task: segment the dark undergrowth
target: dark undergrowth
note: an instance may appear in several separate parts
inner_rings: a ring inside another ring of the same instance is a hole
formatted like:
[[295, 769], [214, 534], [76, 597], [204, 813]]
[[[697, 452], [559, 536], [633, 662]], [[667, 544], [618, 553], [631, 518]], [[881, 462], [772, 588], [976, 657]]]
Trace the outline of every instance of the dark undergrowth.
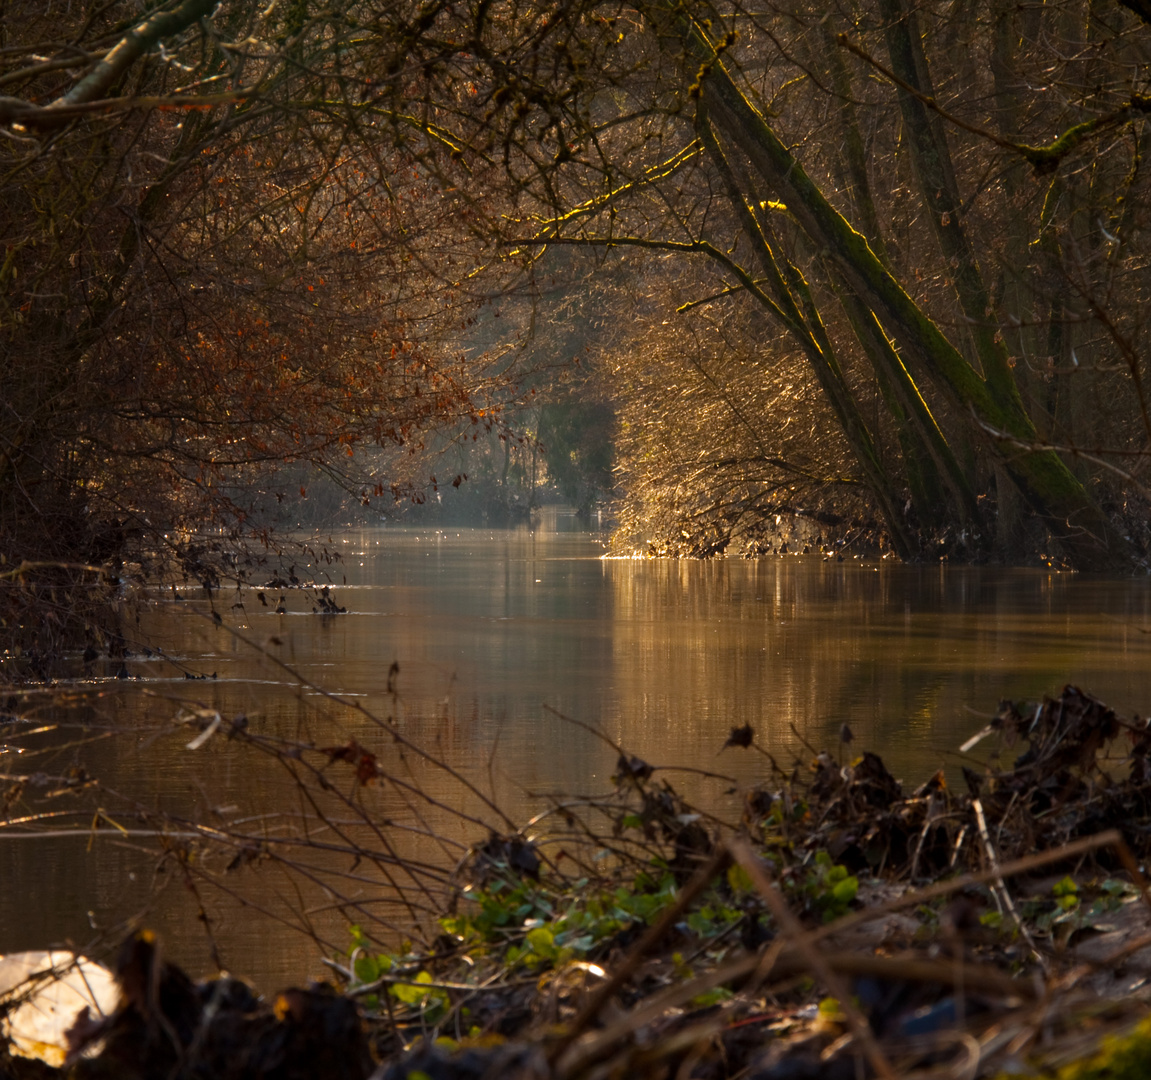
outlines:
[[[306, 917], [264, 912], [314, 939], [331, 979], [266, 998], [225, 974], [198, 984], [164, 959], [154, 934], [138, 928], [106, 946], [119, 1004], [63, 1024], [53, 1065], [24, 1055], [17, 1012], [76, 959], [71, 955], [3, 995], [10, 1022], [0, 1077], [329, 1077], [456, 1080], [505, 1077], [801, 1080], [806, 1077], [1145, 1076], [1151, 1060], [1147, 976], [1151, 974], [1151, 902], [1141, 868], [1151, 851], [1151, 728], [1071, 686], [1039, 705], [1003, 703], [979, 739], [993, 752], [963, 768], [963, 790], [952, 790], [942, 772], [906, 791], [874, 752], [850, 758], [844, 746], [780, 762], [749, 728], [733, 729], [723, 750], [762, 757], [763, 782], [733, 795], [739, 821], [692, 807], [657, 768], [619, 748], [611, 792], [557, 797], [520, 828], [476, 782], [425, 750], [395, 720], [306, 688], [354, 723], [343, 741], [274, 737], [245, 722], [187, 702], [148, 737], [189, 739], [199, 751], [257, 754], [281, 770], [298, 796], [291, 820], [211, 822], [158, 809], [114, 790], [86, 769], [7, 771], [0, 835], [73, 829], [142, 845], [185, 882], [210, 939], [217, 905], [244, 895], [256, 875], [281, 872], [340, 911], [345, 940], [327, 940]], [[15, 694], [3, 732], [7, 750], [22, 749], [21, 766], [61, 759], [44, 730], [49, 712], [71, 749], [104, 734], [93, 702]], [[474, 838], [469, 846], [427, 825], [434, 813], [461, 821]], [[427, 794], [427, 769], [447, 780], [455, 795]], [[368, 878], [381, 887], [370, 904], [360, 888]]]

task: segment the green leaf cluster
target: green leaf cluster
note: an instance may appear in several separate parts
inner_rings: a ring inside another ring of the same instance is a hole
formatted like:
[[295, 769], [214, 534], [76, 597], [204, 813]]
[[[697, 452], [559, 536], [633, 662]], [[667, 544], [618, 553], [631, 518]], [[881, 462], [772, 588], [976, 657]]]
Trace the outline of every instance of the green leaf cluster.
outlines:
[[1101, 928], [1110, 916], [1133, 890], [1128, 883], [1109, 878], [1098, 885], [1081, 886], [1068, 875], [1051, 887], [1050, 897], [1029, 901], [1022, 905], [1020, 913], [1040, 931], [1063, 937], [1085, 928]]
[[[607, 888], [583, 878], [559, 887], [541, 882], [500, 880], [466, 890], [461, 912], [439, 919], [440, 928], [473, 957], [489, 956], [506, 968], [558, 968], [574, 960], [585, 959], [631, 926], [652, 924], [675, 899], [678, 886], [665, 864], [654, 862], [650, 870], [638, 874], [630, 883]], [[391, 982], [388, 991], [395, 1000], [427, 1011], [447, 1005], [447, 995], [431, 986], [432, 976], [421, 969], [421, 959], [404, 948], [398, 954], [372, 950], [359, 927], [351, 927], [352, 945], [349, 953], [356, 981], [364, 985], [386, 977], [417, 972], [410, 983]], [[744, 916], [716, 891], [684, 916], [684, 927], [702, 939], [716, 936]], [[750, 889], [750, 882], [729, 874], [729, 888], [737, 895]]]
[[[372, 952], [368, 940], [359, 926], [353, 925], [350, 929], [352, 944], [349, 950], [349, 957], [356, 982], [361, 985], [371, 984], [389, 976], [406, 979], [408, 972], [419, 966], [419, 959], [410, 952], [410, 945], [405, 942], [399, 953]], [[449, 997], [444, 989], [432, 986], [434, 979], [431, 973], [421, 969], [411, 976], [411, 982], [391, 982], [386, 989], [386, 993], [401, 1004], [420, 1010], [429, 1022], [435, 1022], [449, 1006]], [[379, 994], [365, 996], [364, 1003], [369, 1009], [379, 1006]]]
[[805, 902], [807, 908], [819, 914], [825, 923], [840, 917], [848, 911], [858, 892], [859, 882], [857, 877], [849, 873], [845, 866], [835, 864], [827, 851], [819, 851], [812, 863], [784, 880], [790, 883], [790, 891]]
[[443, 930], [461, 940], [466, 948], [483, 950], [504, 947], [503, 962], [509, 966], [559, 966], [585, 955], [635, 923], [651, 923], [675, 897], [675, 879], [668, 871], [658, 872], [639, 874], [630, 886], [619, 886], [611, 890], [595, 888], [582, 878], [560, 892], [535, 882], [496, 882], [486, 888], [469, 890], [469, 911], [441, 920]]

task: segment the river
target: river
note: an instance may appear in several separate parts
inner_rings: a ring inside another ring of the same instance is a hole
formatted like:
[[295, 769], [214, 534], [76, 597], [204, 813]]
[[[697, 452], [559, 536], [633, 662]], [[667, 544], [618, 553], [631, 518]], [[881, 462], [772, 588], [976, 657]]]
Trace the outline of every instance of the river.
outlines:
[[[1126, 714], [1151, 711], [1151, 582], [1022, 569], [921, 566], [809, 556], [699, 562], [605, 558], [600, 536], [579, 529], [572, 516], [551, 509], [534, 530], [367, 528], [332, 535], [329, 545], [341, 558], [297, 572], [329, 584], [342, 615], [314, 614], [313, 591], [281, 590], [216, 595], [217, 625], [198, 587], [146, 611], [138, 634], [164, 654], [133, 650], [126, 681], [109, 668], [80, 689], [104, 694], [79, 737], [72, 728], [6, 741], [28, 747], [24, 769], [56, 774], [81, 763], [104, 787], [56, 800], [62, 810], [84, 796], [103, 806], [160, 805], [196, 821], [266, 820], [298, 801], [279, 761], [254, 758], [222, 734], [191, 750], [192, 726], [174, 730], [173, 717], [190, 706], [246, 718], [249, 731], [327, 744], [354, 737], [388, 763], [399, 751], [384, 730], [322, 697], [320, 687], [391, 721], [405, 738], [469, 777], [519, 822], [539, 808], [548, 794], [607, 790], [616, 755], [586, 724], [652, 764], [723, 773], [732, 780], [674, 771], [661, 774], [717, 815], [738, 816], [738, 800], [728, 792], [765, 778], [764, 757], [722, 746], [731, 728], [748, 723], [782, 764], [808, 755], [801, 742], [834, 749], [845, 721], [855, 735], [850, 751], [877, 750], [897, 776], [914, 785], [940, 766], [957, 767], [959, 746], [1005, 698], [1035, 698], [1075, 682]], [[6, 839], [22, 828], [0, 829], [0, 952], [116, 936], [133, 913], [161, 930], [172, 954], [200, 975], [210, 970], [194, 893], [168, 861], [158, 875], [154, 841], [131, 836], [130, 821], [109, 810], [112, 827], [49, 840]], [[224, 963], [266, 988], [325, 974], [313, 943], [223, 894], [202, 895]], [[282, 873], [266, 867], [243, 868], [226, 878], [249, 903], [277, 911], [309, 904]], [[426, 791], [452, 805], [460, 786], [441, 770], [417, 763], [406, 766]], [[345, 914], [316, 902], [308, 916], [323, 938], [340, 941]], [[458, 816], [424, 817], [463, 844], [475, 838]], [[18, 771], [11, 754], [0, 759], [10, 776]]]

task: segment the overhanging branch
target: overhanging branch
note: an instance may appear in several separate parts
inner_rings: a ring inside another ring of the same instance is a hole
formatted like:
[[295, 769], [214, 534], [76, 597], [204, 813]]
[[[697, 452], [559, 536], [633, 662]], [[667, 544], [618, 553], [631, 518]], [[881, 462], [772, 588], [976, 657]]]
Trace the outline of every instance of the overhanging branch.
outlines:
[[1151, 96], [1133, 94], [1128, 102], [1116, 110], [1072, 126], [1048, 144], [1039, 146], [1016, 142], [979, 126], [968, 122], [946, 110], [932, 97], [923, 93], [902, 79], [858, 45], [850, 40], [846, 34], [840, 34], [837, 39], [838, 44], [859, 57], [882, 74], [889, 81], [917, 99], [949, 123], [1024, 158], [1032, 165], [1036, 173], [1041, 175], [1053, 172], [1062, 160], [1092, 134], [1126, 121], [1139, 114], [1151, 114]]
[[[39, 106], [18, 98], [0, 97], [0, 124], [16, 123], [28, 127], [45, 128], [59, 126], [78, 116], [88, 112], [120, 107], [140, 107], [139, 100], [112, 102], [102, 100], [103, 96], [128, 70], [137, 60], [162, 40], [178, 34], [211, 14], [216, 6], [216, 0], [184, 0], [175, 9], [154, 12], [134, 27], [79, 80], [61, 97], [46, 106]], [[204, 103], [204, 99], [196, 99], [196, 104]]]
[[88, 103], [102, 96], [127, 70], [141, 56], [161, 40], [179, 33], [211, 14], [216, 5], [216, 0], [184, 0], [175, 10], [156, 12], [134, 27], [104, 58], [99, 61], [90, 73], [74, 85], [59, 101], [59, 105], [72, 105]]
[[656, 240], [639, 237], [614, 237], [536, 237], [507, 241], [528, 246], [556, 244], [579, 246], [594, 246], [608, 248], [620, 246], [628, 246], [654, 250], [665, 250], [705, 254], [717, 261], [738, 278], [742, 287], [750, 292], [788, 327], [793, 328], [795, 324], [761, 288], [752, 276], [725, 253], [706, 240], [686, 241]]

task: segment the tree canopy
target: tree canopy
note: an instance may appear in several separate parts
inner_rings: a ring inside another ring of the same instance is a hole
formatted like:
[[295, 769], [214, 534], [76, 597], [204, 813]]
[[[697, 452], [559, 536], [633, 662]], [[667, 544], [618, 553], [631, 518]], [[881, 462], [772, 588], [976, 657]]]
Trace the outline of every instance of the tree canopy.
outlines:
[[[258, 534], [256, 503], [291, 462], [322, 467], [367, 501], [401, 493], [416, 474], [398, 462], [434, 432], [493, 426], [526, 389], [506, 349], [533, 336], [547, 299], [585, 289], [613, 328], [584, 342], [621, 417], [622, 497], [637, 531], [690, 538], [685, 550], [721, 550], [779, 513], [862, 513], [900, 557], [1053, 558], [1080, 569], [1128, 569], [1144, 560], [1148, 538], [1145, 468], [1151, 427], [1144, 385], [1148, 293], [1146, 11], [1110, 0], [1014, 5], [994, 0], [880, 0], [823, 7], [660, 0], [350, 0], [256, 4], [186, 0], [49, 5], [18, 0], [7, 9], [0, 54], [4, 258], [0, 271], [0, 552], [11, 567], [28, 560], [73, 565], [50, 587], [90, 587], [91, 567], [152, 553], [209, 576], [201, 534], [208, 523], [235, 537]], [[492, 299], [503, 295], [516, 324], [493, 330]]]

